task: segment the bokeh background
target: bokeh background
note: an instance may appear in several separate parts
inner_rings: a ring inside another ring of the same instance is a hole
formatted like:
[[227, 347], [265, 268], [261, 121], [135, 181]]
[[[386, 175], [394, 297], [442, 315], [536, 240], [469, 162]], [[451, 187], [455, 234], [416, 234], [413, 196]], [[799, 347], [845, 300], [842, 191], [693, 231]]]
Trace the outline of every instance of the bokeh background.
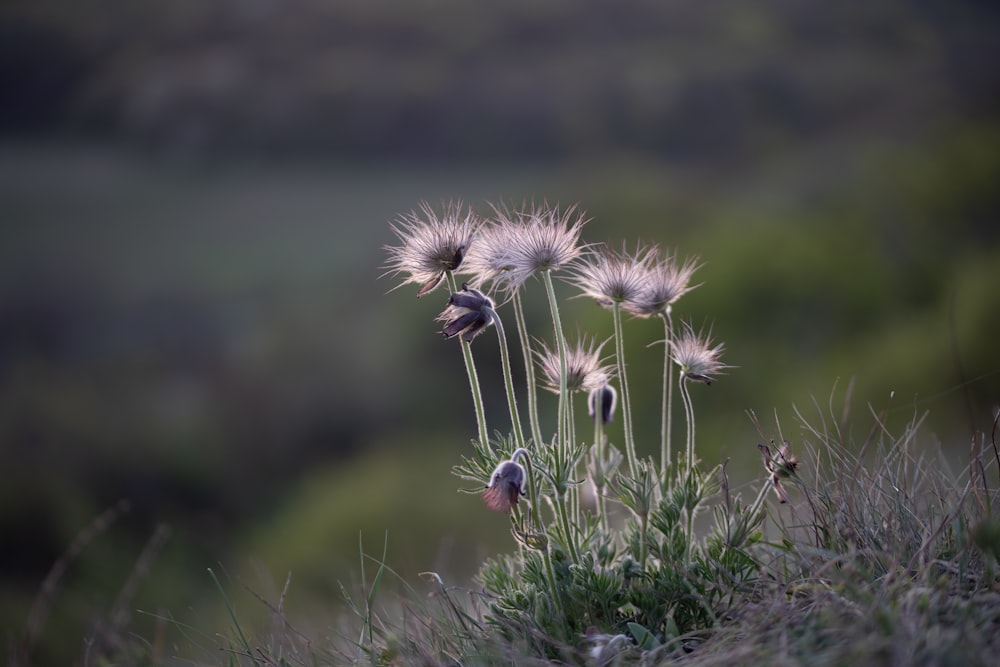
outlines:
[[[1000, 394], [1000, 207], [1000, 11], [994, 3], [950, 0], [824, 3], [799, 0], [611, 3], [525, 0], [502, 2], [349, 0], [113, 1], [11, 0], [0, 6], [0, 622], [15, 642], [46, 572], [94, 516], [124, 497], [132, 510], [89, 543], [62, 580], [36, 656], [54, 663], [81, 652], [88, 625], [108, 610], [157, 526], [172, 530], [131, 607], [138, 633], [161, 633], [163, 614], [213, 633], [221, 602], [207, 567], [271, 596], [292, 572], [289, 609], [307, 609], [320, 627], [339, 612], [339, 586], [360, 578], [359, 550], [382, 557], [409, 582], [428, 569], [465, 583], [486, 554], [512, 547], [505, 517], [490, 514], [451, 472], [476, 431], [459, 351], [434, 333], [443, 291], [420, 300], [382, 275], [390, 221], [420, 204], [460, 198], [485, 212], [487, 201], [577, 203], [589, 214], [586, 241], [651, 241], [703, 259], [698, 288], [678, 304], [678, 316], [712, 328], [734, 370], [709, 388], [696, 387], [700, 455], [709, 465], [728, 460], [736, 489], [758, 476], [757, 434], [745, 411], [754, 409], [771, 435], [801, 441], [796, 415], [848, 402], [864, 433], [872, 406], [895, 428], [924, 413], [929, 457], [941, 446], [959, 470], [974, 432], [990, 430]], [[634, 321], [626, 329], [642, 451], [657, 450], [660, 352], [656, 322]], [[602, 338], [611, 332], [608, 314], [564, 288], [566, 326]], [[476, 342], [492, 424], [502, 429], [505, 410], [493, 342]], [[201, 641], [167, 623], [177, 653]], [[536, 333], [549, 333], [539, 309]]]

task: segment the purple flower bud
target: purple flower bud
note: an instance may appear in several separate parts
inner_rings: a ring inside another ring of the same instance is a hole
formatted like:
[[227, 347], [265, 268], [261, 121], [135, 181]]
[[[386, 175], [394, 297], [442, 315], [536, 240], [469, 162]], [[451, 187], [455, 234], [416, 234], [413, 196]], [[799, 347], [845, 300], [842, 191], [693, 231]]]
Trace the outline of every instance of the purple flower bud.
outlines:
[[462, 291], [451, 294], [446, 309], [438, 316], [437, 320], [445, 323], [442, 333], [446, 339], [462, 334], [466, 342], [471, 342], [480, 333], [493, 323], [496, 316], [493, 301], [478, 290], [463, 284]]
[[605, 384], [591, 391], [588, 397], [588, 415], [595, 420], [599, 414], [602, 424], [606, 424], [612, 421], [617, 399], [617, 393], [613, 386]]

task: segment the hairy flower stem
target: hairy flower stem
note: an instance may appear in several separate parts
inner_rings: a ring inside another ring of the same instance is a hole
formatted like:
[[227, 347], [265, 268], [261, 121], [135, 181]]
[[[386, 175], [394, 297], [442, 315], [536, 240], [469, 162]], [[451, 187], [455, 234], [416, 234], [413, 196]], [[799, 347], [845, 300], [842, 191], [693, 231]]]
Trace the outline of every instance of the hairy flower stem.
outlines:
[[525, 447], [524, 436], [519, 415], [511, 370], [510, 357], [503, 325], [498, 315], [494, 312], [493, 319], [498, 335], [502, 368], [511, 421], [517, 449]]
[[539, 446], [543, 442], [538, 413], [537, 388], [535, 379], [534, 366], [532, 362], [533, 357], [524, 313], [523, 304], [519, 291], [515, 291], [513, 297], [513, 305], [517, 330], [522, 350], [522, 355], [524, 359], [529, 421], [533, 441]]
[[[471, 344], [465, 340], [463, 336], [458, 336], [464, 359], [476, 414], [478, 427], [479, 441], [492, 451], [488, 438], [488, 432], [485, 417], [485, 411], [479, 382], [474, 361], [471, 350]], [[451, 294], [458, 291], [455, 278], [451, 271], [446, 271], [446, 276]]]
[[[567, 384], [567, 358], [566, 343], [561, 322], [558, 305], [550, 270], [546, 270], [541, 272], [550, 308], [559, 357], [560, 368], [559, 381], [557, 444], [563, 451], [564, 456], [570, 456], [572, 431]], [[568, 532], [569, 526], [565, 526], [567, 530], [566, 536], [567, 542], [573, 546], [574, 562], [578, 562], [575, 556], [575, 534]], [[574, 514], [574, 524], [579, 525], [579, 516]], [[573, 493], [578, 493], [578, 488], [574, 487]], [[577, 502], [573, 507], [579, 507]]]
[[556, 342], [560, 365], [559, 381], [557, 433], [560, 446], [566, 442], [568, 435], [567, 427], [568, 421], [568, 415], [567, 366], [566, 342], [563, 334], [557, 301], [550, 271], [546, 270], [541, 272], [545, 286], [554, 328], [554, 337]]
[[672, 452], [671, 440], [672, 436], [673, 363], [671, 363], [672, 327], [671, 308], [669, 304], [660, 314], [664, 324], [665, 340], [663, 382], [663, 412], [661, 422], [661, 463], [660, 476], [662, 480], [666, 479], [668, 469], [671, 464]]
[[[686, 458], [685, 483], [689, 488], [693, 484], [694, 462], [695, 422], [693, 408], [685, 375], [683, 371], [679, 373], [679, 387], [682, 400], [685, 410], [685, 417], [687, 424], [687, 454]], [[687, 561], [690, 565], [693, 554], [694, 542], [694, 521], [695, 507], [687, 507]]]
[[609, 527], [607, 517], [604, 488], [606, 484], [604, 462], [605, 457], [603, 421], [601, 417], [603, 410], [603, 394], [599, 394], [595, 405], [594, 426], [595, 460], [594, 464], [595, 476], [595, 492], [598, 511], [598, 519], [600, 527], [606, 531]]
[[695, 438], [695, 422], [693, 406], [687, 384], [686, 377], [682, 371], [679, 375], [679, 387], [682, 400], [684, 406], [687, 429], [686, 466], [686, 471], [689, 477], [694, 466]]
[[624, 357], [624, 348], [620, 302], [615, 301], [612, 307], [618, 374], [621, 386], [623, 423], [624, 429], [624, 437], [630, 473], [633, 477], [637, 477], [637, 460], [633, 432], [629, 386], [626, 375], [626, 365]]
[[[530, 453], [523, 457], [528, 486], [531, 510], [531, 516], [536, 530], [544, 534], [540, 513], [540, 505], [533, 463]], [[541, 550], [547, 578], [551, 593], [559, 611], [561, 617], [565, 623], [565, 614], [551, 558], [551, 554], [547, 536], [545, 536], [544, 545]]]

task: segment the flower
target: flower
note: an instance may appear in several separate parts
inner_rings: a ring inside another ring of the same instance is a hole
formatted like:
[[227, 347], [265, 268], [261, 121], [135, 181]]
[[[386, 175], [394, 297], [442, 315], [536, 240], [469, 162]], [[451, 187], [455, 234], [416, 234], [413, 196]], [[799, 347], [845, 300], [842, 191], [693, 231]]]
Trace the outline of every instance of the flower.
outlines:
[[686, 379], [711, 384], [713, 376], [731, 367], [722, 363], [719, 358], [724, 350], [724, 344], [719, 344], [713, 347], [709, 335], [696, 334], [690, 324], [684, 324], [684, 331], [671, 342], [671, 356], [674, 362], [681, 368], [682, 376]]
[[399, 287], [411, 282], [420, 285], [417, 294], [418, 298], [431, 291], [439, 285], [447, 272], [453, 272], [459, 268], [482, 221], [469, 209], [464, 209], [460, 202], [445, 203], [443, 212], [440, 216], [424, 201], [420, 206], [420, 214], [414, 211], [401, 217], [391, 225], [392, 230], [402, 243], [398, 246], [385, 246], [388, 258], [386, 275], [406, 275]]
[[476, 284], [484, 285], [500, 281], [513, 267], [513, 261], [510, 251], [512, 243], [511, 237], [517, 233], [518, 224], [502, 225], [493, 222], [484, 224], [477, 234], [476, 242], [469, 250], [462, 264], [461, 273], [472, 276]]
[[544, 205], [513, 212], [505, 207], [494, 205], [495, 219], [481, 246], [475, 249], [469, 265], [480, 280], [490, 279], [501, 282], [508, 291], [516, 290], [531, 276], [539, 272], [558, 270], [580, 256], [579, 238], [586, 218], [574, 205], [562, 212], [557, 208], [549, 208]]
[[520, 448], [514, 452], [510, 460], [501, 462], [494, 470], [483, 494], [483, 498], [489, 508], [496, 511], [509, 512], [518, 503], [519, 497], [527, 495], [524, 489], [526, 477], [525, 469], [516, 461], [520, 457], [527, 454], [527, 450]]
[[493, 323], [497, 316], [494, 307], [493, 301], [478, 290], [463, 284], [462, 291], [451, 294], [446, 309], [438, 316], [437, 321], [447, 322], [441, 332], [445, 338], [451, 338], [462, 333], [465, 341], [471, 343], [475, 337]]
[[612, 420], [617, 400], [617, 393], [613, 386], [609, 384], [604, 384], [592, 390], [588, 397], [588, 414], [591, 418], [596, 420], [599, 416], [602, 424], [607, 424]]
[[[613, 367], [602, 365], [601, 353], [604, 343], [596, 344], [594, 340], [583, 337], [574, 347], [566, 349], [566, 387], [569, 392], [591, 391], [605, 384], [614, 371]], [[560, 382], [561, 366], [558, 350], [549, 349], [544, 343], [539, 343], [539, 349], [535, 351], [539, 368], [542, 372], [542, 380], [546, 388], [556, 393], [560, 392]]]
[[[780, 503], [788, 502], [788, 493], [781, 484], [781, 480], [789, 477], [795, 473], [799, 463], [798, 459], [790, 453], [790, 446], [787, 441], [783, 441], [782, 445], [776, 450], [773, 456], [769, 447], [758, 443], [758, 447], [762, 453], [764, 467], [770, 475], [770, 479]], [[773, 439], [770, 444], [774, 445]]]
[[699, 267], [696, 259], [689, 259], [679, 265], [675, 254], [663, 254], [657, 249], [648, 256], [650, 260], [640, 284], [639, 293], [622, 305], [632, 314], [641, 317], [648, 317], [667, 312], [673, 303], [694, 287], [689, 285], [692, 275]]
[[574, 267], [574, 272], [571, 282], [581, 289], [584, 295], [594, 298], [599, 305], [610, 308], [616, 303], [622, 304], [623, 309], [631, 310], [632, 305], [640, 296], [650, 270], [649, 265], [657, 253], [656, 247], [638, 247], [633, 255], [629, 253], [623, 248], [621, 252], [602, 246], [596, 250], [589, 252], [587, 256]]

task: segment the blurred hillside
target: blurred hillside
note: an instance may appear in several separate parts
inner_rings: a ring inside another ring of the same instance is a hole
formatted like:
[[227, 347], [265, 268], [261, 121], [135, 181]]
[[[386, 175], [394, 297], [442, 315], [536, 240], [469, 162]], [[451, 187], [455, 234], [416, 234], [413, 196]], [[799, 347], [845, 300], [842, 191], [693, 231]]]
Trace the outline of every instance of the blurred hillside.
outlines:
[[256, 0], [147, 2], [16, 0], [1, 8], [3, 54], [0, 87], [6, 93], [0, 123], [7, 132], [60, 132], [123, 140], [168, 151], [311, 152], [369, 158], [408, 156], [423, 159], [597, 155], [626, 149], [694, 162], [728, 163], [846, 129], [904, 137], [955, 114], [994, 112], [997, 102], [996, 8], [990, 3], [936, 1], [824, 4], [779, 0], [749, 6], [736, 0], [581, 4], [567, 0], [502, 3], [292, 0]]
[[[505, 518], [489, 514], [450, 472], [476, 432], [458, 351], [434, 334], [443, 292], [419, 300], [381, 276], [389, 221], [425, 201], [461, 198], [486, 212], [485, 200], [579, 202], [591, 216], [586, 241], [656, 241], [703, 260], [698, 288], [678, 304], [679, 317], [712, 324], [734, 370], [697, 396], [700, 454], [711, 465], [731, 457], [734, 485], [758, 475], [752, 408], [769, 429], [778, 411], [785, 437], [799, 438], [792, 407], [839, 405], [852, 381], [854, 415], [885, 409], [891, 427], [927, 410], [928, 446], [942, 442], [959, 468], [973, 431], [989, 430], [1000, 394], [999, 299], [1000, 17], [992, 3], [934, 1], [826, 4], [794, 2], [493, 3], [273, 0], [140, 2], [17, 0], [0, 5], [0, 535], [20, 547], [0, 553], [0, 623], [17, 633], [45, 572], [91, 517], [124, 496], [133, 511], [86, 550], [58, 596], [45, 655], [65, 657], [75, 651], [52, 637], [81, 636], [88, 620], [108, 606], [158, 522], [174, 529], [134, 607], [199, 612], [219, 602], [204, 574], [209, 565], [253, 572], [252, 561], [279, 583], [291, 569], [304, 604], [333, 606], [339, 580], [355, 576], [359, 532], [368, 552], [380, 554], [387, 533], [390, 563], [407, 575], [433, 568], [465, 578], [491, 550], [511, 547]], [[660, 398], [656, 323], [635, 321], [626, 329], [637, 410], [653, 416]], [[580, 299], [565, 301], [567, 330], [610, 334], [608, 313]], [[492, 424], [504, 428], [494, 345], [477, 343]], [[653, 452], [659, 426], [654, 417], [640, 421], [640, 448]], [[544, 307], [535, 288], [528, 301], [540, 335], [547, 333]]]

